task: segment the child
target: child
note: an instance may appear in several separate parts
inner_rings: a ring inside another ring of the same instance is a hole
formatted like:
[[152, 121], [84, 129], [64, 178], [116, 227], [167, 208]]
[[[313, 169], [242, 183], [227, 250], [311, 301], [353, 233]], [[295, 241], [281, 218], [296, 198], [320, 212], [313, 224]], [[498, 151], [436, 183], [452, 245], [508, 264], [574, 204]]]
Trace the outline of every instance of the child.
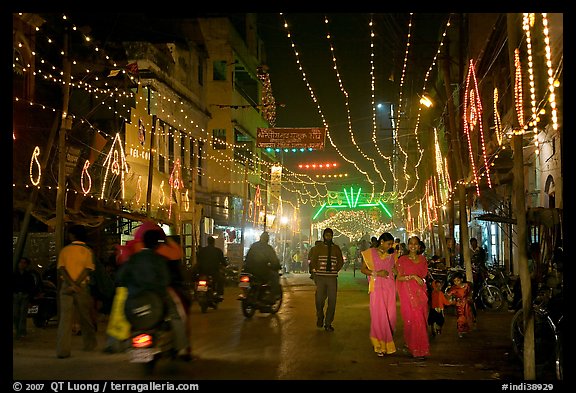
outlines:
[[436, 279], [432, 282], [431, 303], [431, 307], [429, 311], [428, 322], [431, 328], [431, 332], [433, 337], [441, 334], [442, 327], [445, 321], [444, 312], [444, 306], [453, 304], [446, 296], [442, 290], [443, 281]]
[[469, 283], [465, 282], [462, 272], [455, 273], [453, 280], [453, 284], [448, 291], [447, 295], [453, 298], [453, 303], [456, 307], [457, 327], [457, 331], [460, 338], [471, 330], [472, 325], [475, 321], [472, 311], [472, 289]]

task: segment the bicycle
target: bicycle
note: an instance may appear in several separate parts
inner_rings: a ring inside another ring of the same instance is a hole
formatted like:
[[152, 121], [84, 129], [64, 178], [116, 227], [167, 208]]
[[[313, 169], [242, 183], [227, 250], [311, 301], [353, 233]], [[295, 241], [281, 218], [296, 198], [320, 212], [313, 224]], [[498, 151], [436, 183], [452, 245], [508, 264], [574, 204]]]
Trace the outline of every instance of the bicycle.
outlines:
[[[535, 360], [537, 372], [542, 373], [553, 364], [554, 368], [555, 377], [558, 381], [563, 379], [563, 371], [562, 328], [564, 319], [560, 296], [553, 296], [551, 288], [540, 292], [531, 305], [534, 312], [534, 338]], [[511, 337], [514, 351], [522, 363], [524, 359], [524, 313], [523, 309], [519, 309], [513, 317], [511, 324]]]

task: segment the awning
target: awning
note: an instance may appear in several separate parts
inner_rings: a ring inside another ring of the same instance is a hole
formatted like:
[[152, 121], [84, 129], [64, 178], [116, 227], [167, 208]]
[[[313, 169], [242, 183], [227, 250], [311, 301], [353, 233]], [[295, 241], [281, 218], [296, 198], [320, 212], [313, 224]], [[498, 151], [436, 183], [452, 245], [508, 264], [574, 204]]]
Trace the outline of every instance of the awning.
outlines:
[[476, 219], [486, 221], [505, 223], [510, 224], [514, 224], [514, 226], [517, 222], [516, 219], [500, 216], [496, 214], [490, 213], [486, 213], [488, 214], [483, 214], [475, 217]]

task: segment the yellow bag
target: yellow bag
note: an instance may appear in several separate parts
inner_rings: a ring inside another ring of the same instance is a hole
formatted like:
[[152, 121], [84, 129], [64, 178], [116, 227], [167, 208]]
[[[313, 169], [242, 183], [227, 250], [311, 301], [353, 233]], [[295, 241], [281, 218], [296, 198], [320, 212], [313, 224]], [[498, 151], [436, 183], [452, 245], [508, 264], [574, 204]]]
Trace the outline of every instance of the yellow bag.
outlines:
[[117, 287], [115, 293], [112, 306], [106, 333], [110, 336], [120, 341], [128, 339], [130, 336], [131, 327], [125, 316], [124, 308], [128, 292], [127, 287]]

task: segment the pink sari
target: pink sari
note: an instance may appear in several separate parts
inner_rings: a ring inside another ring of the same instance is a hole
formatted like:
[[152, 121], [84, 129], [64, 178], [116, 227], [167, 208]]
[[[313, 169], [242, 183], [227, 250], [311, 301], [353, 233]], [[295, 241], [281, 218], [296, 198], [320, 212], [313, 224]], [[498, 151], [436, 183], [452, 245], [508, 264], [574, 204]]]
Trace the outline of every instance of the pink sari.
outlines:
[[[427, 288], [424, 282], [421, 286], [414, 278], [407, 281], [397, 280], [396, 286], [400, 302], [401, 313], [404, 324], [404, 338], [409, 350], [414, 357], [429, 356], [429, 341], [427, 327], [427, 321], [429, 309], [428, 304]], [[427, 262], [423, 255], [418, 256], [419, 263], [414, 263], [407, 254], [399, 258], [397, 262], [398, 276], [409, 275], [416, 275], [422, 279], [426, 278], [428, 271]]]
[[389, 277], [381, 277], [377, 276], [369, 277], [370, 309], [371, 320], [370, 337], [375, 352], [382, 352], [388, 354], [396, 353], [396, 348], [393, 340], [393, 336], [396, 324], [397, 317], [396, 304], [396, 293], [394, 276], [392, 272], [395, 263], [394, 254], [389, 254], [383, 259], [381, 259], [376, 248], [370, 248], [361, 253], [366, 264], [372, 271], [385, 270], [389, 272]]

